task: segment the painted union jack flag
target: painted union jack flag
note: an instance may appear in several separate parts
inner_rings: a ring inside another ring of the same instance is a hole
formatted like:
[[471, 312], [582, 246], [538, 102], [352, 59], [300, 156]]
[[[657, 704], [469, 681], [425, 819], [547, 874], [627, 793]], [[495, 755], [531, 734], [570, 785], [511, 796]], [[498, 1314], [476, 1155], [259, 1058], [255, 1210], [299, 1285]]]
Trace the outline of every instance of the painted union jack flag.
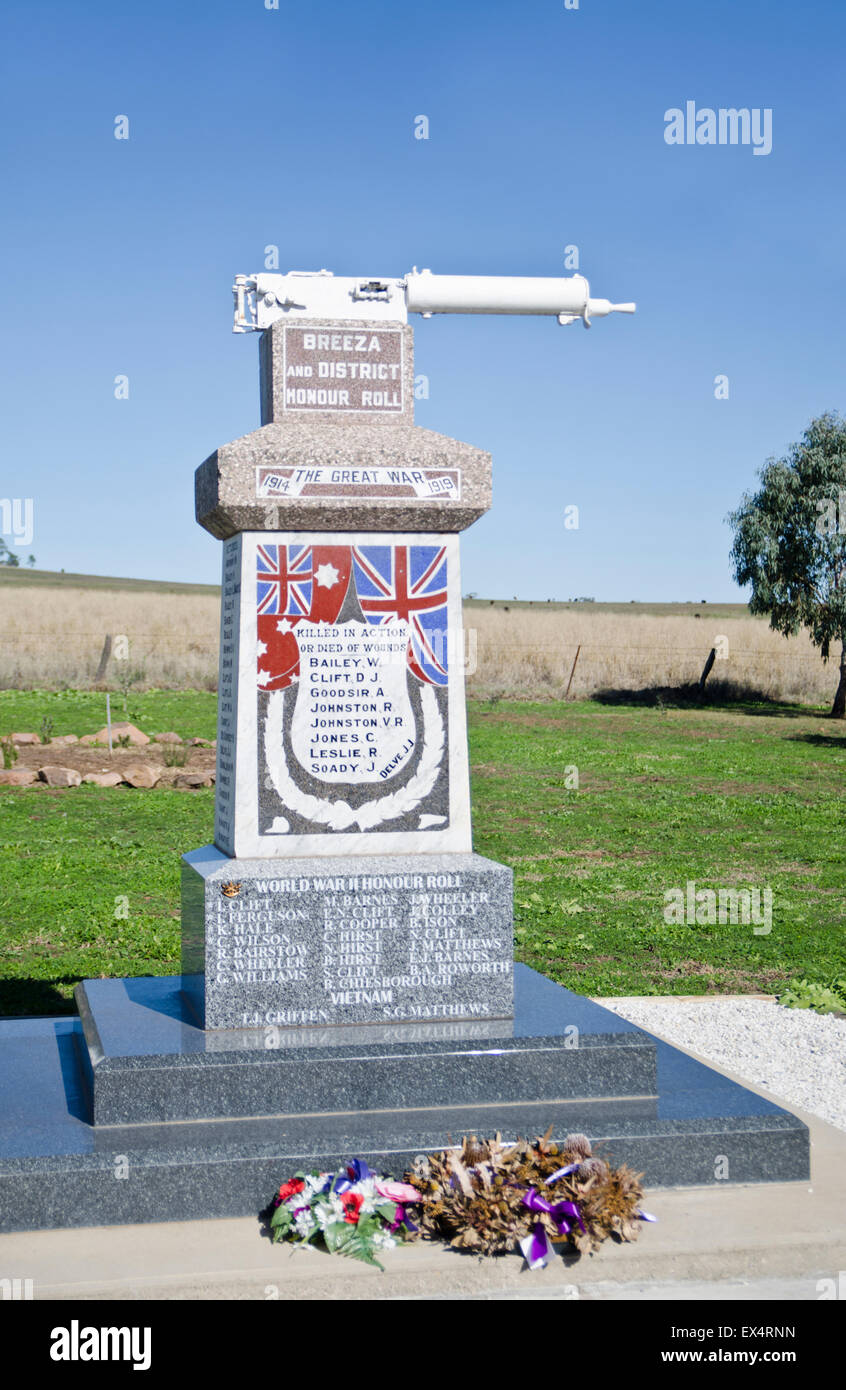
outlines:
[[313, 567], [311, 546], [302, 547], [269, 544], [257, 546], [257, 611], [259, 615], [303, 617], [310, 613], [312, 601]]
[[257, 545], [256, 559], [257, 639], [257, 678], [259, 689], [273, 691], [287, 688], [299, 676], [299, 651], [295, 629], [303, 621], [334, 623], [342, 607], [349, 583], [352, 564], [351, 548], [342, 546], [303, 546], [275, 544]]
[[445, 686], [448, 680], [447, 639], [448, 596], [446, 547], [412, 545], [408, 546], [373, 546], [353, 547], [353, 560], [358, 601], [369, 624], [384, 625], [402, 618], [409, 622], [411, 631], [408, 658], [409, 667], [418, 678], [431, 684]]

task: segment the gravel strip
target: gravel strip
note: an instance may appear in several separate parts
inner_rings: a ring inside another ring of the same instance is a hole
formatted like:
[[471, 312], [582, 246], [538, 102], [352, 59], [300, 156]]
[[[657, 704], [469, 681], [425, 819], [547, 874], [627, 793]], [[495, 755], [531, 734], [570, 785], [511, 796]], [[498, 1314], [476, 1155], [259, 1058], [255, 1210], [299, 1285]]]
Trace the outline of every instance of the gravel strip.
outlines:
[[765, 1088], [788, 1105], [793, 1104], [846, 1131], [846, 1020], [808, 1010], [787, 1009], [770, 1000], [747, 998], [683, 1000], [665, 997], [602, 998], [601, 1003], [629, 1021], [732, 1071], [737, 1077]]

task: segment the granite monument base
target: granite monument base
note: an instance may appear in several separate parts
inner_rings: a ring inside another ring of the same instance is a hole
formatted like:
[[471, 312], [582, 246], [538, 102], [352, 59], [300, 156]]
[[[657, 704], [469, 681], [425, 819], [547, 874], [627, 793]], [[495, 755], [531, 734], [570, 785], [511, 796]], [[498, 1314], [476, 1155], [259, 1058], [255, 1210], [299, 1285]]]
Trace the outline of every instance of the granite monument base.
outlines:
[[90, 1102], [89, 1116], [95, 1125], [135, 1125], [255, 1116], [279, 1116], [292, 1123], [305, 1116], [404, 1110], [444, 1112], [468, 1106], [520, 1107], [527, 1099], [543, 1103], [611, 1101], [636, 1105], [639, 1114], [652, 1113], [656, 1091], [655, 1047], [650, 1037], [606, 1010], [596, 1016], [590, 1003], [536, 976], [515, 1019], [315, 1028], [204, 1031], [192, 1021], [178, 977], [87, 981], [76, 989], [84, 1041], [80, 1056]]
[[498, 1027], [490, 1020], [334, 1030], [295, 1030], [270, 1048], [252, 1030], [220, 1036], [202, 1030], [187, 1016], [178, 978], [86, 982], [80, 993], [81, 1018], [0, 1021], [0, 1230], [19, 1230], [258, 1214], [281, 1180], [300, 1167], [330, 1169], [354, 1155], [398, 1177], [417, 1154], [460, 1141], [462, 1134], [502, 1132], [505, 1138], [582, 1130], [611, 1160], [644, 1172], [647, 1187], [809, 1180], [809, 1132], [795, 1116], [522, 965], [515, 967], [514, 1020]]

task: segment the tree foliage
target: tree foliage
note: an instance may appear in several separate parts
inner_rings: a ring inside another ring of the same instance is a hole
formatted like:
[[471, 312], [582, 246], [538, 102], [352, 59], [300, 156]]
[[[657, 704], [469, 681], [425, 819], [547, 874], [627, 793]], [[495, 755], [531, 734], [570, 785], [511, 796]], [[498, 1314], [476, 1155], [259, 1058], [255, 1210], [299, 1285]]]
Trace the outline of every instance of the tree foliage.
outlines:
[[761, 470], [759, 491], [744, 495], [738, 508], [727, 518], [735, 533], [731, 554], [735, 578], [740, 585], [752, 585], [750, 611], [769, 616], [771, 628], [790, 636], [805, 627], [826, 660], [833, 642], [841, 645], [841, 679], [833, 713], [842, 714], [846, 704], [846, 547], [846, 421], [836, 413], [826, 413], [812, 420], [799, 442], [792, 444], [785, 458], [769, 458]]

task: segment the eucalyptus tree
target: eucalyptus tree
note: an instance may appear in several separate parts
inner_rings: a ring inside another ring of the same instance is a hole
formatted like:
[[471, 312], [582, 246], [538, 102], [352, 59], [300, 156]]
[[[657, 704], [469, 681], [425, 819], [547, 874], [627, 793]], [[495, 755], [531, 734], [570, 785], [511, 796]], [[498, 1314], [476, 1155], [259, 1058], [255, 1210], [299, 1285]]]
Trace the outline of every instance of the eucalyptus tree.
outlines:
[[768, 459], [760, 471], [758, 491], [745, 494], [737, 510], [727, 517], [735, 533], [731, 554], [735, 578], [740, 585], [751, 585], [750, 612], [769, 616], [772, 629], [791, 636], [804, 627], [826, 661], [833, 647], [839, 648], [839, 681], [831, 712], [832, 717], [846, 718], [846, 421], [836, 413], [825, 413], [811, 421], [800, 441], [791, 445], [785, 457]]

